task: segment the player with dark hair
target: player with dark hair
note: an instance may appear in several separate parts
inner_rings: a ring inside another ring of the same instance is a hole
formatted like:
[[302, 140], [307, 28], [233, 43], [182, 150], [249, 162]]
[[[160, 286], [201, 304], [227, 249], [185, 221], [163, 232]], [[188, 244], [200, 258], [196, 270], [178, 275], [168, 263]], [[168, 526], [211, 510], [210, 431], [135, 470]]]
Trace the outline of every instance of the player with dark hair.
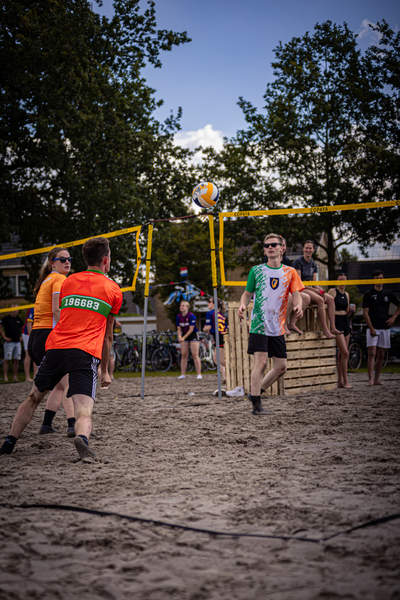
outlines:
[[[367, 334], [368, 360], [367, 366], [369, 379], [368, 386], [377, 385], [383, 385], [379, 379], [382, 368], [385, 349], [390, 349], [390, 330], [400, 312], [400, 301], [394, 293], [383, 289], [383, 283], [379, 281], [385, 277], [382, 270], [373, 270], [372, 277], [377, 280], [373, 288], [364, 294], [363, 301], [363, 314], [368, 327]], [[389, 318], [389, 311], [390, 303], [396, 304], [397, 309], [393, 316]]]
[[92, 413], [96, 394], [97, 376], [97, 368], [101, 359], [101, 384], [107, 387], [111, 382], [108, 372], [108, 364], [113, 336], [114, 320], [120, 309], [122, 302], [122, 294], [118, 285], [104, 275], [110, 271], [110, 251], [107, 239], [99, 237], [88, 240], [84, 245], [82, 251], [88, 266], [84, 272], [73, 274], [63, 284], [60, 291], [61, 311], [60, 319], [48, 337], [46, 343], [46, 354], [41, 363], [29, 396], [19, 407], [13, 421], [10, 433], [0, 450], [0, 454], [11, 454], [20, 435], [31, 420], [35, 410], [45, 396], [65, 375], [69, 373], [69, 387], [67, 396], [72, 397], [75, 411], [75, 446], [81, 459], [92, 459], [95, 455], [89, 444], [89, 439], [92, 428]]

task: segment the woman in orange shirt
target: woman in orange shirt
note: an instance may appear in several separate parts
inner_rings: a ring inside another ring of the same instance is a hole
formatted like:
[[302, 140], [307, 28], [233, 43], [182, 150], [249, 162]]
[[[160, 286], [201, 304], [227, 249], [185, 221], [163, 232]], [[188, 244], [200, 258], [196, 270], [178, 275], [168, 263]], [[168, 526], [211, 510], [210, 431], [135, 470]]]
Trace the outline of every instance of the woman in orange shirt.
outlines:
[[[34, 322], [29, 339], [28, 351], [34, 362], [39, 366], [46, 352], [45, 345], [48, 336], [60, 318], [60, 311], [59, 300], [61, 287], [71, 268], [72, 259], [67, 249], [56, 247], [49, 252], [47, 259], [41, 270], [38, 280], [34, 288], [35, 302]], [[71, 398], [66, 398], [65, 393], [68, 388], [68, 376], [65, 376], [52, 391], [47, 400], [44, 420], [39, 433], [56, 433], [52, 426], [53, 418], [62, 402], [67, 417], [68, 423], [67, 436], [73, 438], [75, 434], [74, 427], [75, 420], [73, 403]]]

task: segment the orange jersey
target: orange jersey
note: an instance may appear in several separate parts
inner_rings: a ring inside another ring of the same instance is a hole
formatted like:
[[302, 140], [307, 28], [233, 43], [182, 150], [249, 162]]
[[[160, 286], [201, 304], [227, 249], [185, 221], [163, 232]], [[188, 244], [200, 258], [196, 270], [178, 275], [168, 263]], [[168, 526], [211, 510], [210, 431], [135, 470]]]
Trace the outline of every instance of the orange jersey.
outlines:
[[52, 329], [56, 324], [53, 319], [52, 301], [54, 293], [60, 294], [62, 285], [66, 279], [66, 276], [57, 272], [51, 272], [48, 276], [42, 283], [40, 287], [35, 301], [34, 312], [34, 323], [32, 329]]
[[91, 355], [101, 359], [108, 314], [118, 315], [122, 302], [122, 293], [118, 285], [100, 271], [96, 270], [88, 270], [83, 272], [70, 275], [63, 285], [60, 293], [61, 310], [60, 320], [47, 339], [46, 344], [46, 350], [71, 348], [80, 349]]

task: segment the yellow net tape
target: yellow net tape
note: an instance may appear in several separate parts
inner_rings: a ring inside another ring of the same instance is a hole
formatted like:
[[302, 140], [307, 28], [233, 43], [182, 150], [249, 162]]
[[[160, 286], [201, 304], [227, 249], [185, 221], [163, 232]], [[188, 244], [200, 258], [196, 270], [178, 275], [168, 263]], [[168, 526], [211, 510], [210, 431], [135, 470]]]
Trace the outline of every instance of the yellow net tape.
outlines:
[[[69, 242], [63, 244], [59, 244], [60, 247], [70, 247], [82, 245], [88, 240], [97, 237], [110, 238], [131, 233], [136, 232], [136, 250], [137, 256], [136, 267], [131, 287], [120, 288], [122, 292], [135, 291], [137, 279], [141, 262], [141, 255], [139, 243], [139, 239], [141, 231], [141, 225], [133, 227], [86, 238]], [[4, 255], [0, 255], [0, 261], [3, 260], [15, 258], [48, 252], [57, 245], [53, 245], [47, 247]], [[24, 310], [35, 306], [33, 304], [23, 304], [19, 310]], [[10, 307], [5, 308], [0, 308], [0, 313], [10, 312]]]
[[[260, 210], [254, 211], [248, 211], [226, 212], [219, 213], [219, 253], [221, 276], [221, 285], [234, 286], [245, 286], [247, 281], [227, 281], [225, 277], [224, 259], [223, 252], [224, 228], [224, 217], [274, 216], [272, 215], [295, 214], [320, 213], [373, 208], [380, 208], [400, 206], [400, 200], [394, 200], [392, 201], [374, 202], [358, 204], [315, 207], [309, 208]], [[305, 285], [312, 285], [329, 286], [340, 285], [335, 281], [317, 281], [315, 282], [304, 282]], [[367, 285], [374, 280], [348, 280], [345, 285]], [[381, 280], [385, 283], [396, 283], [400, 282], [400, 277], [391, 279]]]

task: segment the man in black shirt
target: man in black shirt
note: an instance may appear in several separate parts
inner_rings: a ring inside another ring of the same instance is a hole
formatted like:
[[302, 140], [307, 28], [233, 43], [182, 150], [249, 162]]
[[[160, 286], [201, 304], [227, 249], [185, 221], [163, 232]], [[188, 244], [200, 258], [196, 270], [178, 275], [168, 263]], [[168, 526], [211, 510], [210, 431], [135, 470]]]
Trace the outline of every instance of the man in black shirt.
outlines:
[[[369, 379], [368, 386], [377, 385], [383, 385], [379, 379], [382, 367], [385, 350], [390, 348], [390, 328], [394, 323], [396, 318], [400, 313], [400, 300], [391, 292], [383, 289], [383, 284], [378, 281], [384, 278], [383, 272], [379, 270], [375, 270], [371, 275], [377, 282], [372, 289], [365, 293], [363, 300], [363, 314], [368, 326], [367, 335], [368, 359], [368, 371]], [[393, 316], [389, 318], [389, 309], [390, 303], [396, 304], [397, 309]], [[374, 374], [374, 365], [375, 367], [375, 377]]]
[[[21, 358], [21, 347], [22, 335], [21, 331], [24, 324], [20, 317], [18, 315], [18, 310], [12, 310], [9, 314], [1, 320], [0, 332], [4, 339], [4, 351], [3, 374], [4, 382], [8, 382], [8, 371], [9, 361], [13, 359], [13, 381], [18, 381], [17, 377], [20, 358]], [[17, 308], [17, 305], [12, 305], [13, 309]]]

